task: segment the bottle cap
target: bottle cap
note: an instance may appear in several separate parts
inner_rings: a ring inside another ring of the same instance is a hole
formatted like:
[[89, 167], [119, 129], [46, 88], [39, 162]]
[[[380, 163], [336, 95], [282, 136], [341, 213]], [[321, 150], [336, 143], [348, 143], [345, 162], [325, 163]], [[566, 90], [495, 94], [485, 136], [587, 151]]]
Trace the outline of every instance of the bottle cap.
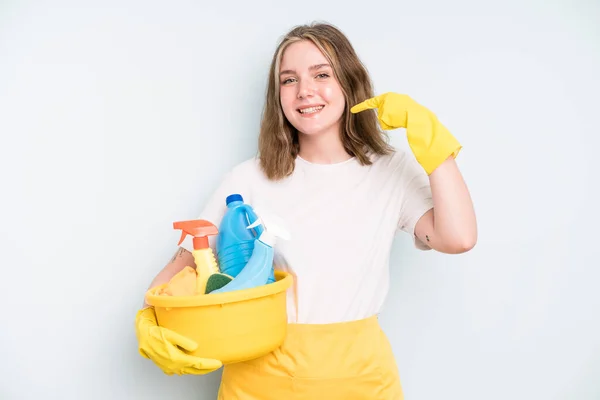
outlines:
[[226, 204], [228, 205], [232, 202], [236, 201], [240, 201], [243, 202], [243, 198], [242, 195], [238, 194], [232, 194], [226, 197]]

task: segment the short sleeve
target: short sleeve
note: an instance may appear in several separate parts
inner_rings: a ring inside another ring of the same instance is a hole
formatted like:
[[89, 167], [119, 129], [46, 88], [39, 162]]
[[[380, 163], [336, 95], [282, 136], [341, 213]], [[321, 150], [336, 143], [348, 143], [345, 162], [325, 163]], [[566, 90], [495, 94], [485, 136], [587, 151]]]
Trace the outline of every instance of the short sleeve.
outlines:
[[[217, 188], [208, 199], [197, 218], [212, 222], [218, 228], [227, 209], [226, 200], [227, 196], [234, 194], [241, 194], [247, 201], [247, 196], [246, 185], [244, 185], [244, 179], [239, 178], [240, 171], [234, 169], [226, 173]], [[179, 246], [191, 252], [193, 248], [193, 239], [189, 234]], [[211, 236], [209, 239], [209, 245], [214, 249], [216, 236]]]
[[407, 155], [402, 171], [402, 201], [400, 207], [400, 213], [398, 223], [398, 228], [412, 236], [415, 247], [421, 250], [428, 250], [431, 248], [424, 244], [415, 234], [415, 227], [420, 218], [428, 211], [433, 208], [433, 202], [429, 178], [424, 170], [413, 157]]

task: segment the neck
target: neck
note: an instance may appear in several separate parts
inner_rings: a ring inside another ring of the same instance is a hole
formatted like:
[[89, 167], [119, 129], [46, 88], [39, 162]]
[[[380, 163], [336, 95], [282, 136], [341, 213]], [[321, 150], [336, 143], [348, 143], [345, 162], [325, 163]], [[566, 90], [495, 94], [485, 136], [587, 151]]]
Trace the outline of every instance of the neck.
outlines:
[[300, 147], [299, 154], [301, 158], [309, 162], [317, 164], [332, 164], [342, 162], [352, 158], [345, 150], [338, 130], [331, 130], [330, 132], [326, 132], [313, 135], [298, 134], [299, 145]]

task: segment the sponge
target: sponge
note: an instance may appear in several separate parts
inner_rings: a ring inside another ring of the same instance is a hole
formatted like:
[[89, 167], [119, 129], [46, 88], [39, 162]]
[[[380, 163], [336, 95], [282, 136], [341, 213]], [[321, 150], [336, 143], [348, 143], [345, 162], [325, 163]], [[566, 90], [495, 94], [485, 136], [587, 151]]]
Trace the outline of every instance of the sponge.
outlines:
[[155, 292], [155, 295], [172, 296], [191, 296], [208, 293], [221, 288], [234, 279], [227, 274], [217, 273], [212, 274], [207, 280], [205, 293], [199, 293], [197, 286], [197, 273], [195, 269], [187, 265], [184, 269], [171, 278], [167, 285], [162, 288], [158, 288]]
[[205, 293], [207, 294], [224, 286], [228, 283], [234, 279], [230, 276], [225, 274], [218, 273], [214, 273], [209, 277], [206, 285], [206, 289]]
[[191, 296], [196, 294], [196, 273], [195, 269], [189, 266], [187, 266], [172, 277], [166, 286], [161, 289], [157, 289], [155, 295], [174, 296]]

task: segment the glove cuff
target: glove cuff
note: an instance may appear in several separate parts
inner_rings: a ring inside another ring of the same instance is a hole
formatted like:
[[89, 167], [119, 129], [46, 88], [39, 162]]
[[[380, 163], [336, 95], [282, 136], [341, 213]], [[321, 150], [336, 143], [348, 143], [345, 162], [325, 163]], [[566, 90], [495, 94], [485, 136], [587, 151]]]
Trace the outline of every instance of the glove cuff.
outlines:
[[453, 137], [450, 137], [438, 143], [433, 144], [426, 152], [422, 152], [419, 154], [418, 150], [410, 146], [419, 164], [424, 168], [425, 172], [429, 175], [450, 157], [456, 158], [462, 149], [462, 145]]
[[419, 164], [423, 167], [428, 176], [450, 156], [456, 158], [462, 148], [461, 144], [437, 118], [432, 112], [422, 107], [418, 107], [409, 111], [409, 120], [406, 128], [408, 143]]

